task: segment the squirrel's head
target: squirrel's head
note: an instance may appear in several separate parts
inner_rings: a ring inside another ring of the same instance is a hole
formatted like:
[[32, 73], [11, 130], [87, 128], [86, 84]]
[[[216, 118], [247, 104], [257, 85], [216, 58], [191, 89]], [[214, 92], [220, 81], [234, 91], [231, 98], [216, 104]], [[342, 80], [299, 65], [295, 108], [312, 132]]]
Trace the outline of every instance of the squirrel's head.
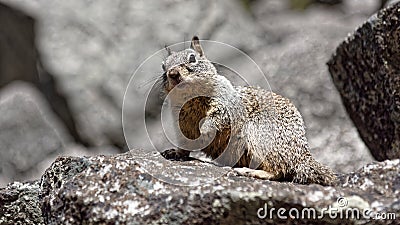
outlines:
[[164, 87], [167, 92], [171, 91], [174, 87], [178, 85], [182, 87], [187, 86], [192, 87], [200, 85], [204, 86], [207, 81], [211, 77], [217, 75], [216, 69], [214, 66], [205, 56], [198, 37], [194, 36], [192, 39], [190, 48], [180, 51], [176, 52], [172, 52], [167, 48], [169, 56], [162, 62], [163, 76], [163, 81]]

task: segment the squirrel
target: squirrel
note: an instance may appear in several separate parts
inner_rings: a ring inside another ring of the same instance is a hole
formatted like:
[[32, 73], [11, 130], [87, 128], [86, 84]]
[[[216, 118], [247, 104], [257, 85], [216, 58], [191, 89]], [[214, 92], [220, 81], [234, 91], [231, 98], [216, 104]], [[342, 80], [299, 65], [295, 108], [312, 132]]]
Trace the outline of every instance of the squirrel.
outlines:
[[206, 58], [198, 37], [193, 36], [190, 48], [175, 53], [166, 47], [168, 54], [167, 58], [162, 62], [163, 75], [161, 77], [162, 88], [169, 99], [172, 112], [176, 113], [176, 121], [179, 129], [186, 139], [180, 143], [179, 149], [168, 149], [160, 154], [167, 159], [177, 160], [188, 159], [191, 150], [187, 142], [201, 139], [200, 143], [207, 143], [203, 146], [197, 147], [209, 157], [225, 166], [233, 166], [237, 174], [263, 179], [281, 181], [287, 181], [302, 184], [334, 185], [338, 179], [332, 170], [316, 161], [310, 153], [306, 136], [304, 123], [301, 115], [295, 106], [286, 98], [272, 92], [257, 87], [247, 86], [235, 86], [226, 78], [218, 73], [213, 63]]

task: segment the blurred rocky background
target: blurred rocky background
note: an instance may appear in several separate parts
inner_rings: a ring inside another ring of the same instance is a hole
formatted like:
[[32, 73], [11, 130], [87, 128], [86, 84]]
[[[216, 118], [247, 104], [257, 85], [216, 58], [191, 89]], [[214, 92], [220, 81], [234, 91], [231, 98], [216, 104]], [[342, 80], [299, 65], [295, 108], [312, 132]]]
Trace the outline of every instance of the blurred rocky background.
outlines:
[[[127, 151], [121, 123], [121, 113], [125, 89], [134, 70], [149, 56], [164, 46], [190, 39], [194, 33], [201, 38], [223, 42], [237, 47], [253, 58], [266, 75], [273, 91], [292, 99], [303, 115], [307, 128], [307, 133], [313, 155], [321, 162], [328, 165], [338, 172], [351, 172], [374, 160], [345, 111], [338, 92], [333, 85], [326, 64], [338, 45], [353, 31], [380, 8], [386, 1], [368, 0], [291, 0], [195, 1], [169, 0], [127, 1], [123, 0], [107, 1], [74, 0], [70, 1], [35, 0], [0, 0], [0, 188], [13, 180], [36, 180], [58, 155], [85, 155], [110, 154]], [[131, 109], [132, 113], [128, 123], [142, 123], [134, 114], [143, 111], [142, 105]], [[146, 131], [132, 129], [132, 133], [138, 144], [147, 136]], [[224, 59], [245, 67], [235, 56], [224, 55]], [[156, 105], [161, 103], [156, 99], [149, 103]], [[149, 74], [149, 80], [155, 77], [160, 74]]]

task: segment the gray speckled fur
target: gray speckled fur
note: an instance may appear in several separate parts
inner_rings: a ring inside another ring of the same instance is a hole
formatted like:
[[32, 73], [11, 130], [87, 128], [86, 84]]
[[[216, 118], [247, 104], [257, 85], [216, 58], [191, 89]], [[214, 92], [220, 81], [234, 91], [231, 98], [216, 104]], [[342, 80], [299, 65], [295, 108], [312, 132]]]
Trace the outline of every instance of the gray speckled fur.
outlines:
[[[170, 102], [172, 109], [176, 114], [181, 132], [189, 139], [203, 138], [203, 141], [212, 141], [209, 145], [201, 150], [221, 164], [225, 165], [263, 170], [273, 175], [272, 180], [283, 180], [301, 183], [316, 183], [324, 185], [331, 185], [336, 181], [336, 177], [331, 170], [313, 159], [308, 148], [303, 119], [294, 105], [287, 99], [274, 93], [255, 87], [248, 87], [234, 86], [223, 76], [219, 75], [210, 61], [206, 59], [198, 42], [193, 38], [191, 49], [171, 53], [163, 63], [165, 71], [164, 76], [164, 86]], [[168, 158], [176, 158], [189, 155], [190, 151], [181, 150], [167, 151], [163, 154]], [[180, 81], [176, 84], [170, 77], [170, 73], [178, 73]], [[195, 54], [197, 62], [189, 63], [190, 54]], [[208, 140], [214, 136], [209, 134], [215, 134], [215, 139]], [[199, 95], [203, 97], [192, 98]]]

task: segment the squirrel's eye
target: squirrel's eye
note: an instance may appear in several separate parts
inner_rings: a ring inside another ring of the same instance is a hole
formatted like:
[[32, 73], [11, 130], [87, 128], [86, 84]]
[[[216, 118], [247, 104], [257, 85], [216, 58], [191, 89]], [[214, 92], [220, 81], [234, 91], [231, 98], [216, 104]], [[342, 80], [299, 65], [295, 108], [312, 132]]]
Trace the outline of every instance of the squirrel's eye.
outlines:
[[195, 55], [193, 54], [192, 53], [189, 57], [189, 63], [195, 63], [196, 61]]
[[164, 72], [166, 70], [165, 65], [166, 64], [162, 63], [162, 68]]

